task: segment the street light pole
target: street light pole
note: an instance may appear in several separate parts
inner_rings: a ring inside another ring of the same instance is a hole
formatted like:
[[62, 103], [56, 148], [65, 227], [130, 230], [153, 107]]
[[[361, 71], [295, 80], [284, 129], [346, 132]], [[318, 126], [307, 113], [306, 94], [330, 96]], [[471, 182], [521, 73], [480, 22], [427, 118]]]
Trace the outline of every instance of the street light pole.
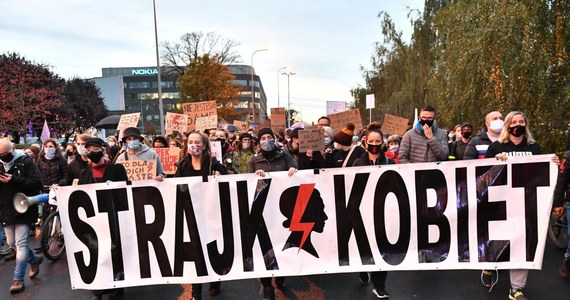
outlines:
[[280, 93], [279, 86], [280, 82], [279, 81], [280, 77], [279, 74], [280, 76], [280, 71], [285, 69], [288, 67], [286, 66], [283, 67], [277, 70], [278, 79], [277, 82], [277, 88], [278, 94], [277, 101], [278, 99], [277, 107], [280, 107]]
[[[165, 135], [164, 113], [161, 81], [161, 72], [159, 54], [159, 48], [157, 32], [156, 10], [155, 5], [155, 0], [153, 0], [154, 22], [155, 39], [156, 49], [157, 72], [158, 91], [159, 111], [159, 119], [160, 125], [161, 135]], [[143, 121], [143, 131], [144, 129], [144, 119]], [[142, 114], [142, 107], [141, 112]]]
[[297, 73], [291, 72], [283, 72], [282, 74], [287, 76], [288, 93], [288, 97], [287, 114], [287, 126], [288, 128], [291, 126], [290, 121], [291, 121], [290, 114], [290, 77], [291, 75], [295, 75]]
[[254, 51], [251, 56], [251, 63], [250, 67], [251, 73], [251, 83], [250, 81], [251, 87], [251, 96], [252, 100], [251, 102], [252, 118], [252, 122], [255, 123], [255, 102], [254, 83], [254, 76], [253, 61], [254, 55], [258, 52], [264, 51], [268, 51], [270, 49], [260, 49]]

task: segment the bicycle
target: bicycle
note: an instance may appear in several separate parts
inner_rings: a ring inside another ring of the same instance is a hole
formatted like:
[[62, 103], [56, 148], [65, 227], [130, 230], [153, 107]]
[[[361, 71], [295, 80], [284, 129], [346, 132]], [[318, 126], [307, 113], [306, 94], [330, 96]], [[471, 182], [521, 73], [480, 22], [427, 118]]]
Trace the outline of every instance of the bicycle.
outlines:
[[55, 188], [50, 189], [48, 202], [49, 204], [48, 210], [49, 214], [42, 223], [41, 228], [41, 237], [40, 242], [43, 254], [46, 258], [52, 261], [56, 261], [64, 254], [65, 250], [64, 236], [63, 235], [61, 222], [58, 209], [57, 208], [57, 199], [55, 195]]
[[565, 250], [568, 246], [568, 243], [570, 239], [568, 232], [568, 222], [566, 214], [566, 210], [568, 205], [567, 201], [564, 205], [563, 215], [559, 216], [552, 214], [551, 215], [549, 223], [548, 232], [550, 238], [553, 243], [557, 248]]

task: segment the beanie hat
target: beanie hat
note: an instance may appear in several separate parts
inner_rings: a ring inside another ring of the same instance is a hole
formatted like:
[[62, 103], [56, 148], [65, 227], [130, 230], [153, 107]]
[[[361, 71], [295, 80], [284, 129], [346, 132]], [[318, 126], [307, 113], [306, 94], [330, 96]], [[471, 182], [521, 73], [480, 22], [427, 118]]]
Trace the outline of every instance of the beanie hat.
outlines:
[[354, 133], [354, 128], [355, 128], [354, 124], [350, 123], [348, 123], [345, 128], [335, 134], [334, 139], [335, 142], [344, 146], [351, 146], [352, 144], [352, 140]]
[[275, 140], [275, 136], [273, 132], [270, 128], [265, 127], [265, 128], [260, 129], [258, 132], [258, 139], [262, 139], [260, 138], [265, 134], [270, 134]]

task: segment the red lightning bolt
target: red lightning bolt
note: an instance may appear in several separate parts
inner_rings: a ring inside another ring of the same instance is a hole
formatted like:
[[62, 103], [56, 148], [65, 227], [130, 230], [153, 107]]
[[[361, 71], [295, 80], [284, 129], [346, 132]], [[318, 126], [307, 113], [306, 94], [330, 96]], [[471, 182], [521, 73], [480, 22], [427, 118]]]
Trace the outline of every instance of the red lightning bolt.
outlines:
[[151, 162], [148, 164], [147, 173], [151, 171], [153, 167], [153, 163]]
[[295, 231], [302, 231], [303, 234], [298, 253], [300, 251], [309, 235], [315, 223], [313, 222], [301, 222], [301, 219], [305, 211], [310, 199], [310, 197], [314, 189], [314, 183], [312, 184], [300, 184], [298, 192], [296, 202], [293, 213], [291, 223], [289, 230], [292, 232]]

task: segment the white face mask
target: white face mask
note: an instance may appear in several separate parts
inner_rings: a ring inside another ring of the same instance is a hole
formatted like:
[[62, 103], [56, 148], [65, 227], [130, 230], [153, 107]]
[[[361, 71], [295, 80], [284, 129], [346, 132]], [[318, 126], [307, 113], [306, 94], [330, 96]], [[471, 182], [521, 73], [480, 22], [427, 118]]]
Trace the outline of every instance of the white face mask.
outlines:
[[496, 133], [500, 133], [502, 130], [504, 125], [504, 121], [499, 119], [498, 119], [490, 122], [489, 129], [490, 130]]
[[86, 150], [84, 145], [78, 145], [77, 147], [77, 151], [81, 156], [85, 156], [86, 154]]
[[109, 147], [113, 147], [117, 144], [115, 142], [108, 142]]

